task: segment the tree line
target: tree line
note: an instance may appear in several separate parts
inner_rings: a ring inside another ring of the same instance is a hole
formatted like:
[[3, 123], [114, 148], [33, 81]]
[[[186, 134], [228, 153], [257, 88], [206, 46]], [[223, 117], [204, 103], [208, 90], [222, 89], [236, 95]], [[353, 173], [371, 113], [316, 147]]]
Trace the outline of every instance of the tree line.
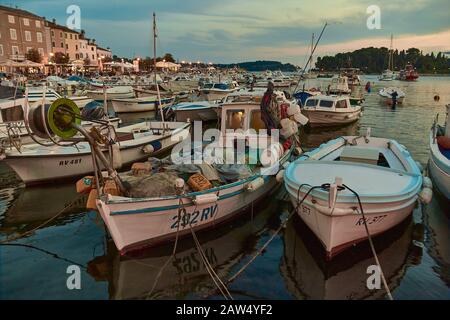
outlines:
[[[359, 68], [365, 73], [380, 73], [388, 67], [389, 55], [389, 49], [385, 47], [378, 48], [370, 47], [352, 51], [354, 52], [339, 53], [333, 56], [328, 56], [318, 57], [315, 66], [321, 71], [336, 71], [341, 68], [350, 67]], [[436, 54], [432, 53], [423, 54], [422, 51], [416, 48], [410, 48], [406, 50], [393, 50], [393, 69], [397, 71], [403, 69], [407, 63], [411, 63], [420, 73], [450, 74], [450, 59], [445, 56], [445, 54], [440, 52]]]

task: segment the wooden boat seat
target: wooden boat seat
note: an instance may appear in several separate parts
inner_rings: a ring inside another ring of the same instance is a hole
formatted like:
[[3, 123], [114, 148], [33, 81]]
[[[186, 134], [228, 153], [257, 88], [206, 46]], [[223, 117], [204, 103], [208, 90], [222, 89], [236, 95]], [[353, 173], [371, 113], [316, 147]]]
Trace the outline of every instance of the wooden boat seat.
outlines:
[[348, 147], [344, 147], [340, 156], [340, 160], [353, 162], [364, 163], [375, 165], [379, 164], [378, 163], [379, 155], [379, 151], [375, 149], [362, 148]]

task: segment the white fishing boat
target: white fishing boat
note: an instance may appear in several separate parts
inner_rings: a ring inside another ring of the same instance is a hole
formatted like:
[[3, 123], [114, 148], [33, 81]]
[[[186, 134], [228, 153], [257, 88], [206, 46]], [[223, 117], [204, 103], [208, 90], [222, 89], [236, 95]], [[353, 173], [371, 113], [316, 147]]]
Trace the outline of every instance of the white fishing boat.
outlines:
[[[117, 248], [122, 254], [146, 246], [155, 245], [191, 233], [191, 228], [195, 231], [205, 229], [232, 218], [258, 200], [267, 196], [274, 187], [279, 184], [276, 175], [288, 161], [293, 150], [293, 146], [285, 149], [280, 143], [269, 144], [271, 137], [267, 135], [259, 135], [254, 132], [264, 128], [264, 123], [261, 118], [259, 100], [251, 99], [246, 101], [234, 101], [222, 105], [221, 136], [215, 141], [219, 142], [223, 139], [244, 139], [246, 147], [251, 146], [251, 141], [262, 140], [266, 139], [269, 154], [274, 156], [273, 160], [279, 159], [263, 165], [258, 164], [250, 166], [244, 160], [251, 157], [248, 147], [244, 154], [239, 154], [233, 147], [218, 151], [243, 160], [237, 167], [246, 172], [245, 176], [240, 175], [230, 181], [222, 181], [201, 191], [183, 191], [169, 195], [159, 194], [159, 196], [144, 198], [117, 196], [106, 193], [97, 200], [97, 207], [112, 237]], [[171, 185], [178, 184], [179, 189], [184, 190], [184, 179], [178, 178]], [[249, 135], [236, 134], [237, 128]], [[298, 126], [295, 122], [295, 130], [292, 134], [297, 134]], [[216, 165], [212, 165], [214, 170], [220, 170]], [[255, 131], [249, 132], [250, 128]]]
[[388, 57], [388, 66], [386, 70], [384, 70], [379, 78], [380, 81], [391, 81], [395, 80], [397, 75], [396, 74], [394, 71], [391, 71], [394, 69], [393, 56], [393, 35], [391, 35], [390, 50], [389, 48]]
[[[136, 97], [134, 92], [133, 87], [129, 86], [114, 86], [116, 87], [111, 87], [106, 89], [107, 100], [120, 99], [125, 99], [132, 98]], [[104, 92], [103, 87], [102, 89], [94, 90], [87, 90], [86, 92], [87, 96], [94, 100], [99, 101], [104, 101]]]
[[[14, 170], [24, 183], [28, 185], [52, 182], [56, 180], [82, 176], [93, 172], [91, 150], [88, 142], [81, 142], [74, 146], [42, 146], [38, 144], [23, 145], [20, 152], [13, 149], [4, 151], [3, 157], [4, 162]], [[116, 156], [117, 168], [124, 167], [134, 162], [147, 158], [153, 154], [158, 154], [173, 147], [178, 142], [178, 138], [184, 136], [189, 132], [190, 124], [177, 122], [144, 122], [116, 129], [119, 151]]]
[[450, 201], [450, 115], [450, 104], [446, 106], [447, 110], [444, 127], [439, 125], [437, 116], [430, 133], [429, 146], [430, 147], [429, 172], [437, 189]]
[[341, 137], [322, 145], [313, 151], [306, 153], [287, 167], [284, 177], [285, 186], [299, 216], [314, 233], [321, 242], [326, 251], [328, 259], [349, 247], [368, 238], [365, 227], [366, 223], [371, 236], [378, 235], [400, 223], [411, 213], [419, 198], [427, 204], [431, 199], [432, 193], [430, 180], [422, 177], [419, 167], [405, 147], [394, 140], [370, 137], [369, 129], [367, 135], [358, 137], [354, 136]]
[[[57, 92], [53, 88], [35, 87], [29, 87], [28, 90], [28, 99], [29, 103], [41, 101], [44, 97], [44, 90], [45, 92], [45, 100], [52, 102], [63, 97]], [[85, 108], [83, 107], [94, 100], [86, 95], [74, 95], [67, 98], [69, 99], [76, 103], [79, 109]]]
[[382, 98], [384, 102], [385, 103], [391, 105], [393, 104], [395, 94], [396, 92], [396, 103], [400, 104], [404, 102], [403, 101], [406, 95], [405, 94], [402, 90], [396, 87], [386, 87], [388, 88], [383, 88], [379, 90], [379, 94]]
[[237, 88], [235, 88], [225, 83], [205, 83], [199, 90], [202, 95], [209, 101], [215, 101], [223, 99], [224, 97], [233, 92], [237, 90]]
[[327, 94], [336, 95], [346, 95], [351, 93], [351, 89], [349, 87], [348, 78], [345, 76], [337, 75], [339, 76], [335, 76], [332, 78], [327, 90]]
[[[112, 99], [111, 102], [115, 113], [143, 112], [151, 111], [156, 110], [159, 103], [158, 96], [153, 95], [153, 96], [144, 97], [136, 98], [132, 98]], [[161, 107], [165, 107], [171, 105], [175, 99], [173, 97], [161, 97]]]
[[324, 95], [315, 95], [306, 99], [302, 112], [309, 120], [310, 126], [334, 126], [346, 124], [356, 121], [362, 116], [362, 109], [360, 105], [352, 106], [348, 96]]
[[208, 101], [197, 101], [193, 102], [187, 102], [179, 103], [171, 107], [171, 108], [175, 114], [176, 121], [207, 121], [216, 120], [218, 117], [217, 111], [218, 105], [215, 104]]

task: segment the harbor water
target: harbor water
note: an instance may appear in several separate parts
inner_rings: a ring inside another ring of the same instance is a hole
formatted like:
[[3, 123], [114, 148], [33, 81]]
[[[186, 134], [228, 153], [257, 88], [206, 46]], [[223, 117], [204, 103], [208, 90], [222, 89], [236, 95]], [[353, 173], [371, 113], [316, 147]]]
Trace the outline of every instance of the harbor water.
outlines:
[[[95, 211], [85, 212], [86, 197], [76, 194], [74, 183], [26, 188], [6, 165], [0, 161], [0, 299], [222, 299], [204, 265], [192, 238], [188, 236], [179, 242], [174, 256], [172, 243], [145, 250], [134, 256], [119, 256], [99, 216]], [[330, 262], [324, 259], [324, 253], [318, 241], [299, 218], [294, 217], [262, 253], [238, 278], [227, 286], [234, 299], [386, 299], [384, 288], [367, 289], [367, 268], [375, 263], [367, 243], [350, 249]], [[374, 241], [382, 267], [394, 299], [450, 299], [450, 204], [435, 191], [430, 205], [417, 205], [409, 219]], [[437, 113], [442, 121], [445, 115], [445, 104], [450, 102], [450, 77], [422, 77], [416, 82], [378, 82], [376, 77], [364, 76], [362, 82], [372, 81], [372, 91], [366, 97], [362, 119], [350, 126], [322, 129], [303, 129], [302, 142], [304, 149], [312, 149], [337, 136], [364, 134], [370, 126], [371, 135], [395, 139], [406, 146], [416, 160], [426, 167], [428, 159], [428, 138], [430, 128]], [[292, 209], [281, 187], [273, 196], [259, 203], [232, 222], [198, 234], [203, 251], [219, 277], [224, 281], [232, 277], [259, 249], [273, 234]], [[407, 94], [403, 104], [394, 107], [383, 104], [377, 92], [383, 85], [398, 86]], [[68, 266], [76, 265], [81, 269], [80, 289], [69, 290], [68, 285]], [[327, 87], [327, 79], [310, 79], [305, 87]], [[26, 233], [24, 237], [12, 242], [1, 243], [6, 238]], [[42, 226], [46, 222], [67, 207], [64, 213]], [[436, 95], [440, 96], [439, 102], [432, 99]]]

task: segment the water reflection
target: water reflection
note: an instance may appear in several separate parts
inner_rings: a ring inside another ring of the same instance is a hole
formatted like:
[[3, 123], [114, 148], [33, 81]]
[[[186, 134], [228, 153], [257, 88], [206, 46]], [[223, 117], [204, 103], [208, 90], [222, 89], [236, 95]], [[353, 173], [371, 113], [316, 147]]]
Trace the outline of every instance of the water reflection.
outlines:
[[[105, 255], [97, 257], [88, 263], [88, 273], [98, 281], [108, 281], [110, 299], [164, 299], [171, 298], [182, 299], [190, 295], [201, 297], [211, 291], [215, 287], [202, 261], [191, 236], [178, 242], [176, 255], [172, 257], [173, 243], [162, 247], [148, 248], [137, 257], [121, 257], [115, 248], [114, 244], [110, 241]], [[254, 217], [252, 210], [248, 210], [242, 217], [230, 224], [219, 226], [214, 230], [198, 233], [199, 241], [210, 263], [221, 279], [226, 280], [230, 275], [230, 269], [234, 266], [245, 256], [254, 252], [259, 235], [267, 228], [271, 218], [279, 218], [274, 214], [278, 205], [277, 201], [267, 200], [254, 208]], [[163, 270], [160, 276], [157, 275]], [[167, 262], [167, 267], [163, 267]]]
[[[295, 217], [289, 224], [284, 234], [284, 254], [280, 269], [286, 283], [287, 288], [297, 299], [377, 299], [384, 298], [386, 293], [383, 287], [379, 290], [368, 290], [366, 284], [368, 276], [367, 267], [375, 264], [368, 244], [364, 243], [341, 254], [331, 261], [326, 261], [322, 246], [307, 227], [299, 218]], [[374, 239], [376, 250], [391, 292], [398, 286], [404, 275], [408, 266], [421, 263], [422, 247], [414, 245], [413, 239], [417, 236], [414, 230], [421, 230], [421, 226], [412, 223], [411, 219], [407, 219], [402, 224]]]
[[[44, 226], [46, 228], [56, 225], [64, 224], [76, 218], [76, 214], [84, 212], [87, 196], [80, 196], [72, 183], [67, 185], [49, 186], [19, 189], [17, 198], [13, 201], [0, 220], [0, 233], [9, 236], [26, 232], [37, 227], [53, 217], [66, 207], [70, 207], [63, 212], [59, 217]], [[2, 193], [9, 189], [2, 189]]]
[[307, 148], [315, 148], [324, 143], [341, 136], [345, 136], [358, 135], [359, 129], [359, 121], [343, 126], [329, 127], [308, 127], [304, 128], [301, 134], [301, 141], [303, 146]]

